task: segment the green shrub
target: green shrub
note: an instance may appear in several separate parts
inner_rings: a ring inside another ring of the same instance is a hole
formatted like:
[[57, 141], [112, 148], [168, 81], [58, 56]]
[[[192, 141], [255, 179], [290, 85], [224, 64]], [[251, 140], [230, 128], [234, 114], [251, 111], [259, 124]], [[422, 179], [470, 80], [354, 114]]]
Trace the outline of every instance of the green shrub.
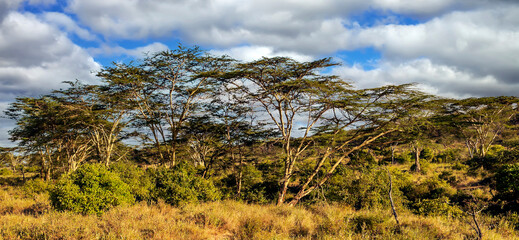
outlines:
[[439, 174], [439, 178], [445, 181], [450, 184], [455, 184], [457, 183], [457, 179], [456, 176], [454, 176], [452, 171], [442, 171], [440, 175]]
[[[420, 163], [420, 173], [425, 174], [427, 174], [429, 172], [430, 168], [430, 163], [426, 161], [423, 159], [419, 159]], [[412, 172], [416, 172], [416, 167], [417, 167], [415, 163], [414, 164], [415, 159], [413, 159], [413, 163], [410, 168], [411, 173]]]
[[413, 161], [413, 158], [412, 153], [405, 151], [403, 152], [395, 155], [395, 161], [401, 164], [408, 163]]
[[132, 163], [126, 163], [118, 162], [111, 165], [109, 170], [115, 173], [120, 177], [122, 181], [126, 183], [130, 188], [131, 193], [134, 195], [137, 201], [148, 201], [151, 199], [150, 192], [152, 185], [151, 179], [150, 179], [145, 170]]
[[491, 145], [487, 152], [487, 156], [492, 157], [494, 157], [499, 158], [502, 154], [503, 153], [508, 152], [506, 148], [504, 146], [498, 145]]
[[365, 231], [371, 232], [375, 231], [386, 221], [386, 217], [376, 214], [378, 215], [372, 214], [368, 214], [370, 215], [358, 215], [352, 218], [351, 224], [355, 232], [360, 233], [364, 232]]
[[180, 205], [188, 203], [192, 203], [202, 201], [213, 201], [221, 198], [221, 192], [214, 186], [212, 182], [202, 178], [196, 175], [196, 170], [191, 166], [184, 164], [179, 164], [173, 168], [163, 168], [151, 169], [147, 172], [152, 180], [151, 198], [156, 201], [159, 199], [163, 199], [167, 203], [173, 205]]
[[512, 164], [503, 166], [499, 169], [495, 176], [496, 184], [496, 190], [503, 194], [510, 194], [515, 197], [519, 197], [519, 164]]
[[457, 207], [450, 204], [450, 199], [444, 196], [439, 198], [433, 199], [424, 199], [414, 203], [413, 206], [415, 213], [426, 216], [442, 216], [457, 217], [462, 215], [462, 210]]
[[268, 182], [264, 181], [262, 172], [254, 167], [253, 165], [247, 165], [243, 167], [243, 172], [242, 189], [240, 198], [245, 201], [251, 203], [266, 203], [270, 201], [267, 195]]
[[455, 164], [451, 166], [453, 170], [457, 170], [464, 171], [468, 170], [468, 166], [459, 162], [456, 162]]
[[41, 169], [41, 166], [35, 165], [31, 166], [26, 169], [26, 172], [37, 173], [39, 173]]
[[498, 193], [495, 198], [503, 203], [502, 210], [509, 210], [515, 212], [519, 212], [519, 163], [514, 164], [510, 164], [502, 166], [495, 174], [495, 187]]
[[33, 197], [39, 194], [48, 192], [51, 188], [52, 186], [48, 183], [39, 178], [35, 179], [27, 180], [23, 186], [23, 191], [27, 197]]
[[134, 203], [135, 199], [130, 190], [129, 186], [121, 180], [117, 174], [110, 172], [105, 166], [98, 164], [86, 164], [81, 166], [74, 172], [67, 176], [62, 177], [51, 191], [50, 200], [53, 207], [58, 210], [68, 210], [79, 213], [88, 214], [99, 214], [110, 208], [115, 206]]
[[459, 149], [448, 149], [440, 153], [432, 159], [432, 162], [441, 163], [450, 163], [459, 161], [461, 158], [461, 150]]
[[[325, 193], [327, 200], [344, 202], [357, 209], [370, 208], [388, 208], [390, 205], [388, 194], [389, 188], [389, 178], [386, 170], [375, 166], [365, 168], [361, 168], [356, 171], [349, 169], [345, 166], [339, 168], [335, 175], [333, 176], [325, 187]], [[404, 200], [402, 196], [401, 188], [409, 183], [409, 174], [398, 171], [391, 171], [392, 177], [393, 190], [392, 195], [396, 205], [400, 205]], [[317, 195], [319, 192], [315, 191]]]
[[407, 185], [403, 190], [406, 197], [412, 202], [416, 202], [422, 199], [435, 199], [443, 197], [447, 197], [450, 198], [456, 194], [456, 189], [455, 189], [443, 180], [436, 177], [432, 177], [427, 179], [421, 183], [414, 185]]
[[424, 148], [420, 153], [420, 158], [426, 160], [426, 161], [430, 161], [435, 158], [435, 153], [433, 149], [429, 148]]
[[13, 174], [13, 172], [8, 168], [0, 168], [0, 176], [8, 176]]

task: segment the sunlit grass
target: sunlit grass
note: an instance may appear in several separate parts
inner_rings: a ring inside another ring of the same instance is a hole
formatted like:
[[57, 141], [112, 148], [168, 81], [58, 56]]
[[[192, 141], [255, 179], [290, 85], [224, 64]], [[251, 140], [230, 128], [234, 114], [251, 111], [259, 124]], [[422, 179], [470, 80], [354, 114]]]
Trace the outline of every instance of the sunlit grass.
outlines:
[[[347, 206], [336, 204], [317, 204], [296, 207], [246, 204], [234, 201], [226, 201], [198, 204], [191, 204], [180, 207], [173, 207], [162, 202], [150, 205], [142, 203], [129, 207], [116, 207], [101, 215], [84, 215], [55, 211], [50, 208], [44, 195], [39, 195], [33, 198], [27, 198], [17, 188], [5, 187], [0, 190], [0, 238], [7, 239], [472, 239], [476, 236], [469, 224], [469, 218], [426, 217], [415, 215], [403, 209], [400, 213], [401, 226], [397, 226], [389, 210], [372, 209], [356, 211]], [[519, 236], [505, 221], [485, 216], [481, 222], [484, 234], [489, 239], [513, 239]]]

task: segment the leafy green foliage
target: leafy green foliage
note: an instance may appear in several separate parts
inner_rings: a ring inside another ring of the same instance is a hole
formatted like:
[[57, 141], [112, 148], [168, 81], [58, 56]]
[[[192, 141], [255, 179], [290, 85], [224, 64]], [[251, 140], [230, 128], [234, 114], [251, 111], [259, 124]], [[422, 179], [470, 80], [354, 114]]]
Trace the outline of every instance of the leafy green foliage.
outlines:
[[46, 182], [39, 178], [35, 178], [37, 179], [32, 179], [25, 182], [23, 186], [23, 192], [24, 192], [26, 196], [33, 197], [38, 194], [47, 193], [50, 189], [51, 191], [52, 186], [50, 183]]
[[130, 190], [130, 187], [117, 176], [117, 174], [111, 172], [105, 167], [99, 164], [85, 164], [69, 175], [62, 177], [52, 190], [50, 197], [52, 206], [58, 210], [68, 210], [79, 213], [86, 214], [100, 214], [109, 209], [115, 206], [127, 204], [133, 204], [135, 200]]
[[435, 151], [432, 149], [427, 147], [421, 150], [420, 155], [421, 159], [423, 159], [429, 162], [433, 159], [435, 158]]
[[137, 201], [149, 201], [151, 198], [150, 192], [152, 188], [152, 184], [151, 180], [144, 169], [141, 168], [134, 164], [130, 163], [118, 162], [110, 166], [110, 171], [118, 175], [122, 181], [128, 185], [132, 194], [134, 195]]
[[451, 197], [456, 194], [456, 190], [446, 182], [436, 177], [428, 178], [420, 184], [412, 185], [407, 185], [403, 190], [405, 195], [410, 201], [415, 202], [419, 201], [421, 199], [435, 199], [443, 197]]
[[[356, 170], [349, 169], [345, 166], [339, 169], [338, 173], [331, 179], [329, 184], [326, 188], [326, 195], [328, 199], [347, 203], [357, 209], [370, 208], [387, 208], [391, 205], [388, 194], [389, 190], [389, 177], [386, 170], [373, 166]], [[402, 192], [400, 189], [409, 184], [409, 174], [396, 171], [392, 171], [392, 176], [393, 190], [392, 195], [397, 205], [401, 205], [404, 201]]]
[[417, 214], [428, 216], [445, 216], [458, 217], [463, 214], [462, 210], [457, 207], [452, 205], [449, 198], [445, 196], [441, 196], [443, 197], [432, 199], [424, 199], [419, 201], [412, 204], [412, 206]]
[[519, 206], [519, 163], [502, 166], [497, 172], [495, 176], [495, 187], [498, 192], [495, 198], [502, 201], [504, 205], [505, 210], [510, 210], [518, 212]]
[[0, 176], [7, 176], [12, 174], [13, 172], [8, 168], [0, 168]]
[[446, 149], [438, 154], [433, 158], [432, 162], [441, 163], [452, 163], [460, 160], [461, 158], [461, 150], [459, 149]]
[[221, 192], [214, 186], [212, 182], [202, 178], [196, 175], [196, 170], [192, 167], [183, 163], [177, 165], [173, 168], [165, 168], [149, 169], [148, 173], [153, 185], [151, 192], [151, 196], [153, 200], [163, 199], [167, 203], [173, 205], [180, 205], [188, 203], [210, 201], [214, 201], [221, 198]]

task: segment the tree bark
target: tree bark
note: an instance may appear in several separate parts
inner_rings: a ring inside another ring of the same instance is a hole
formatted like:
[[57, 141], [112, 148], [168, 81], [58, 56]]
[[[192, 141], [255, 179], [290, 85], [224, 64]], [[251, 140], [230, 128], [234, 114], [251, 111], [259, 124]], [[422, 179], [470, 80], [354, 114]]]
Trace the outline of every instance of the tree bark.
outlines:
[[400, 222], [399, 222], [397, 213], [395, 207], [392, 195], [392, 179], [390, 171], [387, 169], [385, 170], [388, 172], [389, 180], [389, 193], [388, 193], [391, 206], [393, 215], [398, 226], [400, 225]]
[[420, 148], [417, 146], [415, 146], [415, 172], [421, 172], [420, 157]]

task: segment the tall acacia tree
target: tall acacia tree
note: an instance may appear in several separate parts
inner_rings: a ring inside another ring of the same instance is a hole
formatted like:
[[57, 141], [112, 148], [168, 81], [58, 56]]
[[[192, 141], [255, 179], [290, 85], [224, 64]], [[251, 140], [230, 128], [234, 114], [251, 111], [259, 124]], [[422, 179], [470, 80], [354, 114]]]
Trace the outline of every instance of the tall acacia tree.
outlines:
[[[303, 63], [287, 58], [277, 57], [264, 59], [238, 65], [238, 79], [244, 81], [238, 84], [250, 99], [255, 102], [259, 113], [276, 128], [279, 133], [284, 154], [283, 159], [283, 176], [280, 180], [277, 204], [284, 204], [288, 188], [292, 180], [297, 179], [300, 184], [297, 193], [289, 204], [294, 205], [328, 180], [339, 165], [349, 158], [349, 154], [373, 144], [378, 139], [393, 132], [400, 130], [405, 119], [422, 110], [422, 102], [429, 97], [414, 89], [409, 85], [391, 86], [369, 89], [356, 90], [348, 83], [336, 76], [319, 74], [322, 70], [337, 65], [328, 58]], [[315, 161], [315, 169], [308, 175], [302, 177], [297, 169], [300, 161], [303, 157], [309, 157], [307, 153], [310, 146], [320, 144], [324, 147], [321, 155], [312, 157]]]
[[123, 85], [119, 88], [129, 90], [130, 101], [137, 111], [136, 118], [136, 123], [148, 127], [163, 164], [175, 165], [178, 138], [183, 126], [191, 114], [201, 106], [210, 92], [219, 84], [218, 76], [224, 73], [232, 61], [225, 57], [215, 57], [209, 55], [198, 47], [187, 48], [180, 46], [176, 49], [156, 53], [144, 59], [141, 64], [135, 66], [131, 64], [119, 64], [103, 69], [99, 74], [109, 85]]
[[81, 162], [85, 161], [90, 155], [92, 148], [91, 140], [88, 136], [88, 117], [84, 113], [89, 110], [87, 105], [78, 104], [73, 100], [71, 96], [65, 98], [54, 95], [50, 95], [39, 98], [18, 98], [17, 101], [11, 104], [6, 113], [10, 118], [16, 120], [17, 127], [10, 131], [11, 140], [15, 141], [29, 153], [32, 152], [39, 154], [41, 158], [41, 166], [44, 171], [45, 179], [49, 181], [52, 169], [63, 166], [69, 171], [75, 170]]
[[501, 136], [501, 134], [511, 126], [511, 121], [519, 112], [519, 98], [515, 97], [503, 97], [494, 97], [472, 98], [457, 100], [453, 100], [443, 103], [444, 111], [441, 120], [453, 127], [456, 134], [465, 141], [470, 157], [485, 157], [490, 148]]
[[316, 133], [311, 137], [325, 149], [316, 159], [313, 171], [308, 175], [301, 177], [297, 192], [289, 204], [293, 206], [306, 196], [327, 182], [334, 173], [337, 167], [348, 162], [350, 158], [350, 154], [374, 144], [383, 137], [402, 130], [409, 125], [409, 120], [414, 118], [418, 115], [422, 115], [425, 110], [423, 105], [429, 100], [429, 96], [413, 89], [411, 85], [390, 85], [377, 88], [357, 90], [348, 89], [334, 101], [332, 106], [324, 117]]
[[[279, 133], [284, 154], [283, 161], [283, 176], [279, 183], [280, 187], [278, 196], [277, 204], [284, 204], [289, 184], [293, 178], [296, 165], [311, 143], [309, 139], [312, 128], [316, 125], [325, 113], [333, 106], [331, 102], [336, 98], [335, 94], [341, 94], [351, 86], [335, 76], [321, 75], [319, 71], [329, 67], [337, 65], [327, 58], [314, 61], [301, 63], [289, 58], [282, 57], [266, 58], [248, 63], [238, 64], [236, 79], [244, 81], [236, 85], [244, 91], [246, 96], [256, 103], [256, 107], [268, 116], [268, 122], [272, 123]], [[294, 133], [301, 131], [302, 136], [295, 142]]]

